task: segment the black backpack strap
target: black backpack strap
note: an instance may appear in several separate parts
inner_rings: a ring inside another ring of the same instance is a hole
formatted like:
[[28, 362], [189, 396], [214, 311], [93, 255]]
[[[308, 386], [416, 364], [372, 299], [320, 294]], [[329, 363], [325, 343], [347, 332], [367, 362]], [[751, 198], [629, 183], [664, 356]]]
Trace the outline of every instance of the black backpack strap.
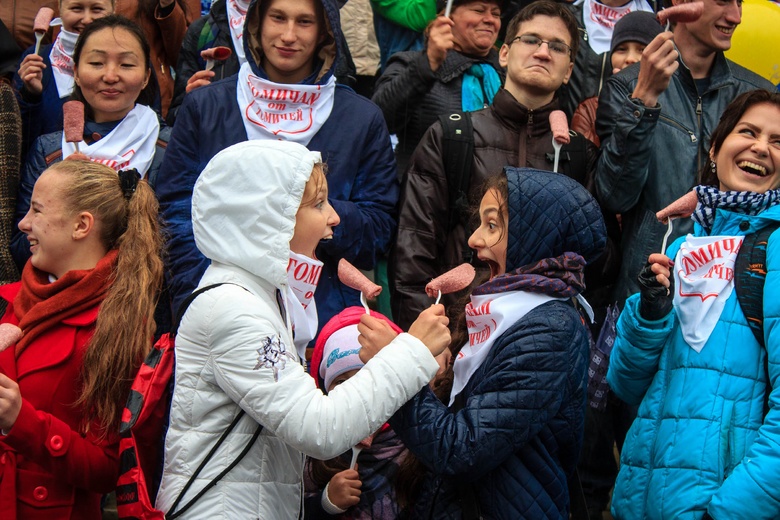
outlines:
[[[764, 315], [763, 308], [764, 286], [767, 272], [766, 255], [767, 246], [770, 235], [779, 227], [780, 223], [774, 223], [754, 233], [746, 235], [738, 253], [735, 263], [734, 287], [740, 307], [752, 332], [761, 347], [765, 348], [763, 321]], [[767, 353], [764, 358], [764, 371], [768, 388], [770, 384]], [[764, 417], [768, 413], [770, 387], [764, 395]]]
[[[178, 511], [176, 509], [186, 493], [192, 485], [199, 474], [233, 430], [245, 413], [242, 409], [223, 433], [187, 482], [167, 514], [166, 519], [172, 520], [177, 518], [185, 512], [209, 490], [213, 487], [244, 458], [254, 444], [263, 429], [263, 425], [258, 425], [251, 439], [234, 461], [214, 478]], [[175, 338], [182, 317], [193, 300], [199, 295], [207, 291], [230, 282], [223, 282], [205, 286], [193, 292], [182, 302], [176, 315], [170, 335]]]
[[167, 520], [172, 520], [177, 518], [185, 512], [239, 463], [249, 451], [262, 431], [263, 426], [259, 424], [250, 440], [239, 455], [221, 472], [213, 479], [179, 510], [175, 511], [185, 494], [189, 489], [199, 474], [226, 439], [245, 413], [242, 409], [234, 419], [195, 471], [183, 488], [170, 510], [171, 512], [165, 516]]
[[[468, 225], [469, 203], [469, 190], [473, 168], [474, 146], [473, 127], [470, 112], [456, 112], [451, 114], [438, 116], [443, 132], [443, 139], [442, 158], [449, 191], [447, 229], [448, 233], [459, 224]], [[463, 261], [470, 262], [471, 254], [471, 249], [466, 247], [465, 251], [467, 256]]]
[[740, 306], [744, 314], [748, 324], [760, 345], [765, 348], [763, 328], [763, 320], [764, 316], [763, 307], [764, 284], [767, 272], [766, 259], [766, 249], [770, 235], [779, 227], [780, 223], [775, 223], [756, 232], [745, 236], [735, 262], [735, 289]]

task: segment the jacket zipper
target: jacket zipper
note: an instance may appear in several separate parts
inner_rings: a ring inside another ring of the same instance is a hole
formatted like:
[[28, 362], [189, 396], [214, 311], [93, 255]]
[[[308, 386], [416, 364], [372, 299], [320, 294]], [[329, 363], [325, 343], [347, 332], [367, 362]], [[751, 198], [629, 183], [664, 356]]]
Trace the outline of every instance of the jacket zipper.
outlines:
[[[701, 132], [702, 126], [702, 99], [700, 95], [697, 98], [696, 112], [697, 116], [697, 127]], [[697, 150], [697, 176], [699, 183], [701, 183], [702, 157], [701, 158], [702, 147], [698, 145]]]
[[696, 135], [690, 130], [686, 128], [679, 123], [661, 114], [660, 118], [668, 122], [689, 134], [690, 140], [693, 144], [694, 143], [698, 142]]
[[602, 58], [602, 62], [600, 74], [599, 79], [598, 96], [601, 93], [603, 85], [605, 73], [606, 66], [607, 56], [608, 53], [603, 53]]

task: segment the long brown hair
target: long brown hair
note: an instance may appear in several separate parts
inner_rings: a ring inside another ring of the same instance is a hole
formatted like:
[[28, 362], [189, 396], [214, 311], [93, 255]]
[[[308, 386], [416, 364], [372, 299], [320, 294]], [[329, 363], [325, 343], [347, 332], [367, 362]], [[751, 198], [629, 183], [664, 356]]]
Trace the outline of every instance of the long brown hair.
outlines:
[[88, 161], [62, 161], [49, 168], [70, 177], [62, 195], [65, 205], [73, 212], [90, 211], [98, 224], [101, 241], [107, 250], [118, 249], [117, 263], [112, 284], [99, 310], [94, 333], [85, 351], [82, 370], [83, 388], [77, 404], [85, 407], [85, 425], [97, 422], [101, 429], [100, 435], [105, 436], [118, 426], [131, 383], [141, 363], [151, 347], [156, 326], [153, 316], [162, 281], [163, 265], [161, 258], [162, 242], [158, 217], [158, 204], [154, 194], [146, 181], [139, 181], [134, 193], [126, 198], [122, 190], [117, 172], [106, 166]]

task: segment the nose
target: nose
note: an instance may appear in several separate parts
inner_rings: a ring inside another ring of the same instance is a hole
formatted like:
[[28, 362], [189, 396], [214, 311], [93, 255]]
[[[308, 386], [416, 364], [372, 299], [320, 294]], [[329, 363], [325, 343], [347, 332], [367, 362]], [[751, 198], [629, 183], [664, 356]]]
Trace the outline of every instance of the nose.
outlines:
[[340, 217], [336, 211], [332, 206], [330, 206], [331, 210], [331, 214], [328, 220], [328, 223], [330, 227], [336, 227], [340, 222]]
[[762, 157], [768, 156], [769, 152], [769, 144], [767, 139], [763, 138], [755, 139], [751, 147], [751, 150], [758, 155]]
[[30, 219], [31, 211], [31, 207], [22, 220], [18, 223], [18, 227], [21, 232], [28, 234], [31, 230]]
[[732, 0], [726, 7], [725, 15], [725, 19], [730, 23], [737, 25], [741, 23], [741, 17], [742, 9], [740, 0]]
[[103, 76], [103, 80], [108, 83], [112, 83], [118, 81], [118, 68], [115, 63], [108, 62], [106, 65]]
[[295, 27], [295, 21], [291, 20], [286, 26], [281, 36], [282, 41], [287, 42], [292, 42], [296, 40]]
[[638, 62], [641, 58], [641, 53], [630, 52], [627, 57], [624, 64], [624, 68], [630, 65]]
[[541, 42], [541, 43], [534, 52], [534, 56], [541, 56], [551, 60], [551, 56], [548, 42]]
[[480, 232], [479, 228], [472, 233], [467, 242], [469, 247], [476, 250], [483, 246], [484, 246], [484, 242], [481, 238]]

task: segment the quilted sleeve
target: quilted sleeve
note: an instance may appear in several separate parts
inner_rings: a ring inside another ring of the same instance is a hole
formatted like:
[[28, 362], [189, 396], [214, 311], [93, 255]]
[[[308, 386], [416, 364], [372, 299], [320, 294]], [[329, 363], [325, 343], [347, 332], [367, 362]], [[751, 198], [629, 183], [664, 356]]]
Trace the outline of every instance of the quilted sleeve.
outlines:
[[676, 315], [673, 311], [661, 320], [649, 321], [641, 317], [639, 312], [640, 296], [638, 293], [629, 297], [617, 323], [617, 335], [610, 359], [607, 380], [610, 388], [616, 395], [629, 404], [637, 405], [641, 402], [657, 371], [661, 354], [676, 321]]
[[767, 274], [764, 291], [764, 332], [769, 374], [769, 409], [753, 443], [748, 449], [742, 461], [725, 481], [720, 489], [714, 496], [708, 508], [709, 513], [714, 519], [759, 520], [780, 518], [780, 452], [780, 301], [777, 297], [777, 291], [780, 286], [780, 235], [776, 231], [770, 239], [767, 250]]
[[526, 315], [494, 344], [482, 367], [474, 375], [464, 390], [465, 406], [456, 412], [449, 410], [427, 387], [391, 418], [391, 426], [415, 455], [437, 475], [459, 476], [470, 481], [477, 479], [499, 466], [514, 453], [533, 440], [537, 435], [563, 407], [572, 387], [581, 384], [582, 377], [573, 368], [578, 349], [586, 349], [586, 334], [573, 308], [567, 304], [554, 303], [543, 305]]

